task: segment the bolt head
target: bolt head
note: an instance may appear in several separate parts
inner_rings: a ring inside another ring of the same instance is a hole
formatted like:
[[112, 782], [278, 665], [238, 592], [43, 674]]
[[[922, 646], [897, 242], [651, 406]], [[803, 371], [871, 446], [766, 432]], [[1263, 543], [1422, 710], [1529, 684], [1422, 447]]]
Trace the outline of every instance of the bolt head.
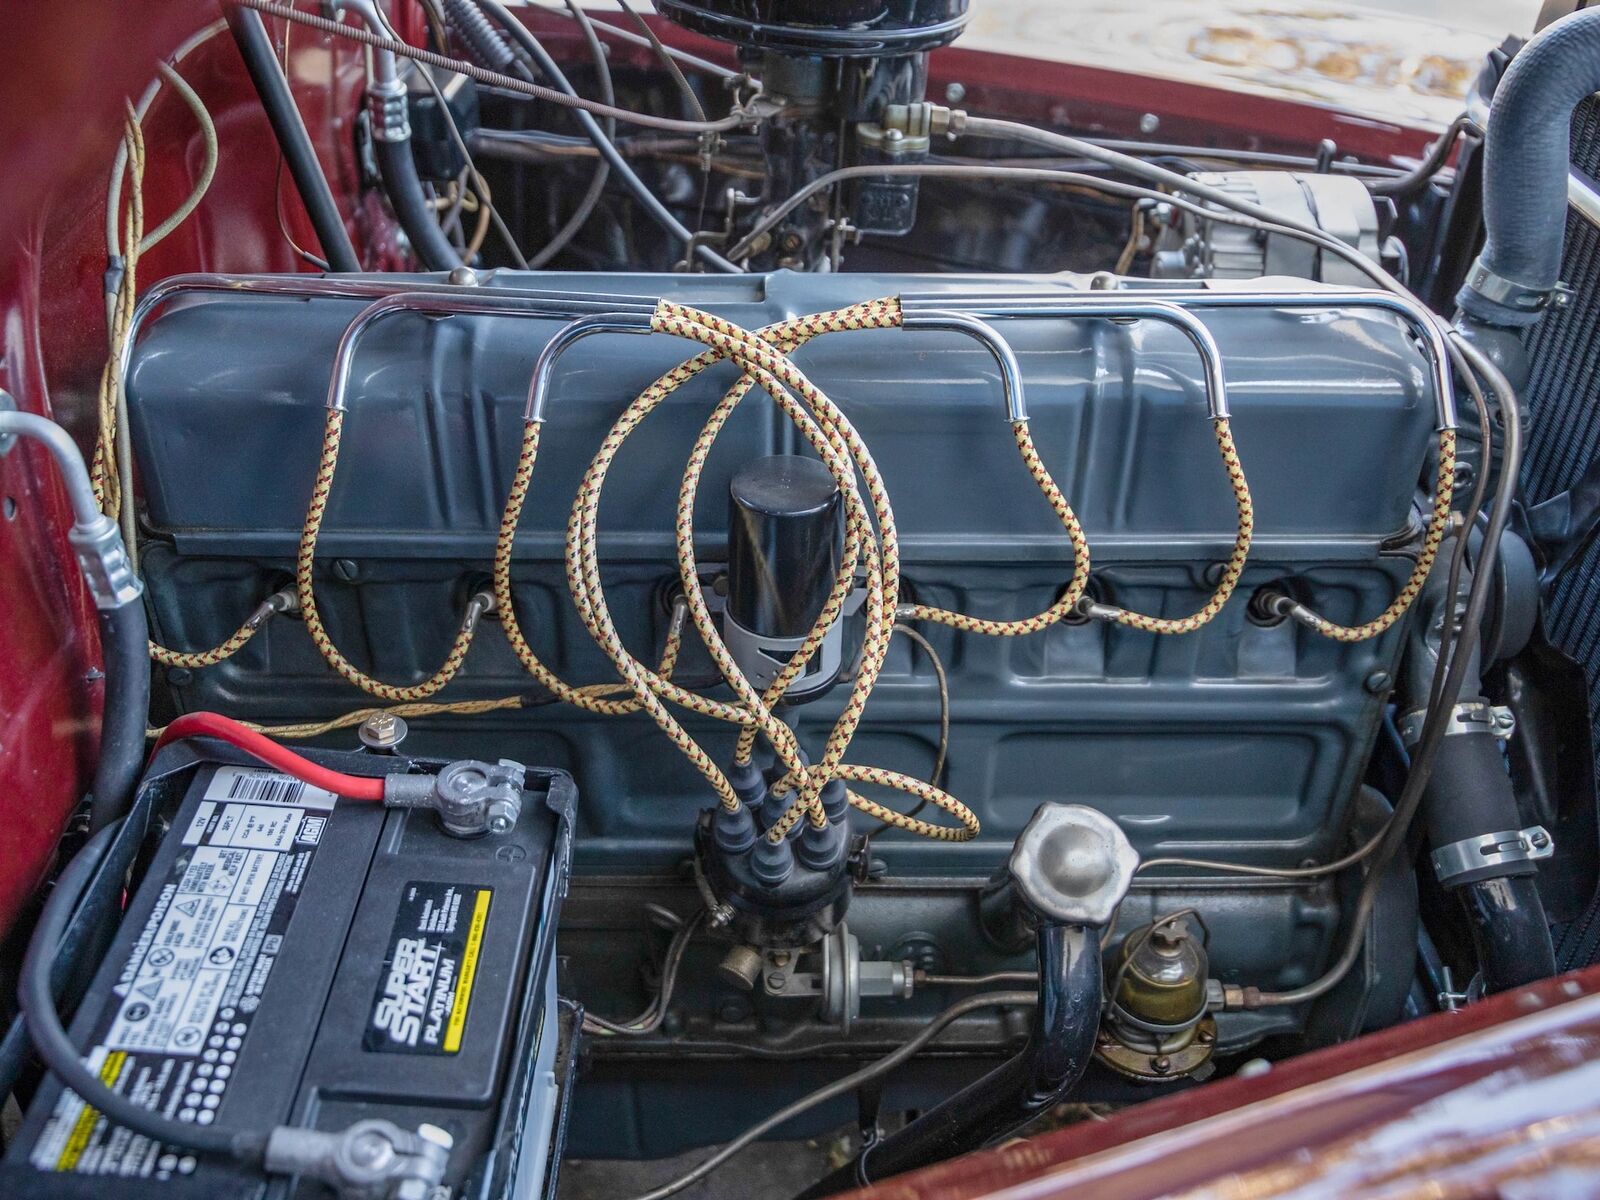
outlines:
[[359, 740], [368, 748], [384, 750], [393, 748], [406, 738], [408, 731], [408, 726], [404, 719], [396, 715], [388, 713], [378, 713], [368, 718], [363, 722], [358, 731]]
[[367, 1131], [357, 1136], [352, 1142], [349, 1149], [350, 1158], [357, 1166], [371, 1170], [380, 1169], [394, 1157], [394, 1148], [387, 1137], [376, 1131]]

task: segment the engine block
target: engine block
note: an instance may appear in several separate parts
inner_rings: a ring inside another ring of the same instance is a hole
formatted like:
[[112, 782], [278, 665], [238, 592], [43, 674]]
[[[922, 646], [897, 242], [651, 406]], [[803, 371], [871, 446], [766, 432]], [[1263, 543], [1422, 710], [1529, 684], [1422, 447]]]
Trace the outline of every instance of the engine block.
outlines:
[[[1238, 451], [1255, 500], [1256, 540], [1236, 594], [1214, 621], [1188, 636], [1163, 637], [1094, 620], [1069, 620], [1027, 638], [986, 639], [931, 625], [923, 629], [948, 667], [952, 709], [946, 787], [978, 815], [983, 834], [964, 845], [885, 835], [872, 846], [892, 877], [974, 879], [992, 873], [1039, 802], [1069, 799], [1114, 816], [1143, 856], [1185, 855], [1280, 867], [1333, 857], [1349, 847], [1363, 775], [1400, 654], [1400, 627], [1364, 643], [1337, 643], [1251, 606], [1257, 589], [1275, 585], [1339, 622], [1378, 614], [1406, 579], [1418, 550], [1438, 398], [1427, 350], [1405, 320], [1333, 287], [1312, 307], [1274, 305], [1272, 280], [1208, 293], [1144, 283], [1128, 296], [1173, 297], [1205, 321], [1222, 353]], [[1086, 277], [811, 276], [778, 273], [762, 277], [593, 276], [589, 299], [666, 295], [751, 327], [878, 296], [917, 294], [952, 310], [987, 310], [1021, 366], [1036, 444], [1088, 532], [1096, 597], [1152, 614], [1181, 616], [1202, 604], [1234, 539], [1234, 503], [1217, 458], [1195, 346], [1160, 322], [1008, 315], [1006, 304], [1082, 293]], [[402, 314], [377, 322], [355, 350], [342, 455], [321, 535], [317, 592], [330, 635], [364, 670], [400, 684], [424, 678], [445, 654], [468, 600], [488, 579], [502, 503], [514, 468], [530, 371], [558, 321]], [[178, 297], [149, 322], [135, 351], [127, 392], [152, 534], [143, 564], [162, 645], [213, 646], [289, 578], [318, 456], [331, 360], [361, 301], [240, 295]], [[1071, 576], [1071, 547], [1015, 454], [994, 361], [977, 343], [947, 333], [895, 330], [828, 334], [797, 351], [796, 362], [854, 421], [885, 478], [900, 534], [905, 598], [999, 619], [1046, 608]], [[437, 718], [416, 748], [456, 756], [487, 735], [576, 776], [584, 799], [576, 840], [580, 872], [619, 876], [669, 870], [686, 857], [693, 814], [710, 800], [703, 782], [642, 717], [606, 718], [555, 705]], [[562, 570], [564, 531], [577, 482], [616, 414], [642, 387], [697, 348], [665, 337], [585, 340], [559, 361], [514, 570], [521, 622], [542, 659], [570, 682], [612, 681], [615, 674], [576, 619]], [[611, 610], [626, 643], [643, 659], [660, 652], [676, 581], [671, 520], [682, 462], [708, 410], [736, 376], [724, 363], [677, 391], [620, 452], [603, 502], [600, 549]], [[226, 663], [166, 674], [174, 707], [216, 707], [262, 723], [321, 719], [371, 702], [329, 671], [301, 626], [280, 617]], [[1292, 984], [1315, 972], [1338, 918], [1330, 885], [1211, 881], [1229, 900], [1213, 953], [1220, 975]], [[920, 649], [897, 637], [850, 758], [925, 777], [939, 737], [936, 677]], [[795, 430], [758, 392], [740, 407], [714, 449], [702, 484], [696, 550], [708, 581], [725, 563], [727, 481], [750, 458], [797, 451]], [[489, 621], [442, 700], [540, 694]], [[801, 739], [816, 745], [839, 707], [837, 695], [798, 709]], [[689, 730], [725, 762], [734, 733], [689, 717]], [[547, 277], [498, 273], [485, 286], [540, 287]], [[695, 646], [678, 673], [705, 678], [711, 664]]]

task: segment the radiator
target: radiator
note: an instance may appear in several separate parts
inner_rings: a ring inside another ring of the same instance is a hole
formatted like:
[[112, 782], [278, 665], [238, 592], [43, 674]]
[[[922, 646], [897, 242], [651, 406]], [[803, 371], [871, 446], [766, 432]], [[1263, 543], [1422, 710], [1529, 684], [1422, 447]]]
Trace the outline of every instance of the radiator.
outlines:
[[[1550, 310], [1526, 337], [1534, 366], [1525, 398], [1532, 423], [1523, 481], [1530, 503], [1536, 504], [1573, 486], [1600, 451], [1600, 285], [1600, 229], [1569, 210], [1561, 279], [1572, 292], [1565, 307]], [[1589, 710], [1600, 741], [1600, 632], [1600, 539], [1596, 539], [1566, 570], [1546, 599], [1546, 630], [1552, 643], [1583, 665], [1588, 685]], [[1573, 164], [1591, 176], [1600, 174], [1600, 103], [1593, 96], [1578, 107], [1572, 121], [1571, 148]]]

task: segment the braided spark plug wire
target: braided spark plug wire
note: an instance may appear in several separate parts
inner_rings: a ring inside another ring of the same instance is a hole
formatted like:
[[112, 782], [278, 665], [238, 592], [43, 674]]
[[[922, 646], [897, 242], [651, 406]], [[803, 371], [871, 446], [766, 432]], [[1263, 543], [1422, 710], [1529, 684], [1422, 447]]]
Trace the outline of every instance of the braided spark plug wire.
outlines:
[[1108, 620], [1147, 632], [1165, 635], [1181, 635], [1194, 632], [1216, 617], [1232, 595], [1242, 574], [1250, 550], [1254, 529], [1253, 502], [1234, 441], [1228, 417], [1213, 418], [1213, 428], [1219, 451], [1234, 498], [1237, 516], [1237, 529], [1231, 553], [1223, 565], [1221, 576], [1212, 594], [1198, 610], [1183, 618], [1159, 618], [1096, 602], [1080, 603], [1080, 609], [1087, 615]]
[[[705, 714], [744, 723], [753, 718], [760, 721], [787, 764], [799, 766], [798, 749], [791, 732], [769, 712], [737, 706], [717, 706], [698, 695], [677, 696], [628, 655], [618, 638], [605, 603], [594, 546], [600, 493], [615, 453], [640, 422], [691, 375], [716, 361], [716, 356], [704, 355], [667, 374], [644, 391], [617, 421], [600, 448], [578, 492], [569, 529], [569, 575], [582, 619], [623, 675], [639, 689], [650, 689]], [[775, 400], [791, 405], [790, 416], [800, 416], [803, 429], [846, 491], [847, 505], [854, 486], [846, 465], [838, 461], [820, 432], [796, 407], [775, 378], [760, 369], [751, 372]], [[730, 671], [730, 680], [745, 698], [760, 701], [728, 656], [719, 665]], [[685, 736], [671, 717], [645, 703], [665, 732], [681, 746]], [[691, 760], [717, 788], [722, 772], [711, 774], [705, 755], [690, 753]], [[670, 328], [658, 320], [651, 324], [662, 332], [694, 337], [692, 328]], [[690, 590], [698, 589], [698, 580], [691, 575]]]
[[1282, 612], [1319, 634], [1337, 641], [1352, 643], [1376, 637], [1386, 631], [1403, 616], [1421, 592], [1435, 562], [1441, 545], [1450, 525], [1455, 483], [1457, 436], [1454, 427], [1439, 430], [1438, 467], [1432, 508], [1418, 557], [1407, 580], [1390, 604], [1377, 618], [1359, 625], [1347, 626], [1333, 622], [1286, 596], [1279, 596], [1276, 601]]
[[1065, 589], [1048, 608], [1030, 617], [1011, 620], [988, 619], [927, 605], [909, 604], [899, 608], [899, 619], [927, 621], [952, 627], [964, 632], [997, 637], [1022, 636], [1044, 631], [1074, 613], [1086, 592], [1091, 570], [1091, 551], [1081, 523], [1045, 465], [1032, 438], [1028, 422], [1025, 418], [1010, 421], [1013, 437], [1024, 465], [1066, 531], [1073, 553], [1073, 573]]
[[[639, 692], [646, 688], [709, 715], [735, 718], [748, 729], [753, 722], [773, 741], [792, 776], [800, 766], [792, 733], [762, 704], [754, 713], [740, 705], [723, 712], [711, 712], [712, 703], [692, 694], [682, 699], [627, 654], [610, 621], [600, 584], [594, 530], [605, 474], [619, 447], [641, 420], [692, 375], [724, 357], [732, 357], [786, 412], [822, 457], [844, 492], [847, 509], [856, 509], [857, 528], [868, 527], [853, 476], [839, 457], [846, 446], [865, 463], [864, 478], [876, 478], [876, 469], [859, 438], [832, 405], [789, 361], [747, 332], [713, 317], [721, 329], [688, 319], [695, 310], [671, 311], [663, 304], [652, 327], [703, 341], [715, 350], [671, 371], [646, 390], [613, 427], [580, 488], [569, 530], [569, 551], [577, 604], [613, 661]], [[892, 772], [852, 767], [862, 781], [894, 787], [925, 797], [958, 818], [962, 827], [932, 836], [966, 839], [974, 835], [976, 818], [948, 794]], [[781, 839], [801, 816], [817, 808], [815, 796], [830, 776], [827, 752], [820, 763], [802, 777], [808, 796], [802, 795], [767, 835], [774, 840]], [[884, 600], [887, 590], [871, 539], [863, 540], [868, 564], [868, 610], [892, 621], [892, 610]], [[897, 825], [925, 835], [942, 827], [905, 817], [852, 793], [854, 804]], [[863, 672], [871, 682], [876, 671], [865, 664], [884, 657], [870, 619], [863, 655]], [[862, 706], [847, 706], [832, 743], [847, 745]], [[717, 787], [708, 758], [690, 753], [691, 762]], [[880, 520], [886, 517], [892, 537], [893, 519], [879, 480]], [[783, 390], [786, 383], [802, 394], [813, 407], [810, 414]], [[762, 334], [778, 341], [786, 330], [777, 327]], [[692, 572], [685, 586], [689, 594], [700, 586]], [[892, 311], [882, 307], [873, 320], [892, 319]], [[681, 747], [678, 731], [663, 723], [663, 727]], [[737, 395], [718, 406], [729, 413]], [[815, 331], [832, 331], [828, 322], [818, 322]], [[846, 593], [836, 580], [835, 597]], [[824, 426], [834, 426], [839, 431], [831, 436]], [[824, 612], [823, 632], [830, 614]]]
[[318, 650], [334, 670], [352, 684], [377, 697], [395, 703], [424, 700], [444, 687], [457, 673], [465, 659], [484, 609], [480, 604], [471, 604], [439, 669], [427, 679], [416, 685], [395, 685], [370, 677], [349, 661], [331, 640], [318, 608], [313, 585], [316, 548], [337, 465], [345, 415], [343, 408], [328, 408], [322, 450], [300, 540], [296, 566], [296, 592], [307, 631]]
[[151, 639], [149, 643], [149, 653], [152, 660], [168, 668], [198, 669], [215, 665], [234, 655], [248, 643], [270, 618], [277, 614], [295, 610], [299, 605], [293, 590], [285, 590], [274, 594], [261, 604], [234, 633], [217, 645], [204, 651], [179, 651], [162, 646]]

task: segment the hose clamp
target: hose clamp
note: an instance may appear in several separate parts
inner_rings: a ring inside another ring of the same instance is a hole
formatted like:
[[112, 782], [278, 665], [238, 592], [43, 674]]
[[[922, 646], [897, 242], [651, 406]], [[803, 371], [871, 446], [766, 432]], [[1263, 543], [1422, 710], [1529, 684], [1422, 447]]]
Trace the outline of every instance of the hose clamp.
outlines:
[[1543, 826], [1535, 825], [1519, 831], [1502, 831], [1464, 839], [1434, 850], [1432, 856], [1436, 876], [1442, 885], [1450, 886], [1509, 873], [1502, 868], [1549, 859], [1554, 853], [1554, 840]]
[[[1511, 710], [1503, 706], [1494, 706], [1483, 700], [1459, 702], [1449, 714], [1444, 733], [1446, 737], [1467, 734], [1487, 734], [1502, 740], [1510, 738], [1515, 730], [1515, 718]], [[1420, 709], [1404, 714], [1399, 721], [1399, 730], [1404, 743], [1409, 749], [1420, 742], [1427, 712]]]
[[1554, 292], [1550, 289], [1533, 288], [1502, 276], [1486, 265], [1480, 255], [1474, 262], [1464, 284], [1484, 299], [1502, 307], [1522, 312], [1537, 313], [1550, 305]]

